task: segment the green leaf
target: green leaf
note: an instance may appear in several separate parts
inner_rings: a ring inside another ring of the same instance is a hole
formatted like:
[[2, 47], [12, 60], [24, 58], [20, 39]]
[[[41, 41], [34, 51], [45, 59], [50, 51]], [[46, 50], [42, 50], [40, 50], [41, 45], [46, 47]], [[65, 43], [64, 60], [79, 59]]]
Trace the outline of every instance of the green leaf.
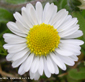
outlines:
[[[80, 26], [80, 30], [84, 31], [83, 32], [83, 36], [79, 38], [82, 39], [85, 43], [85, 20], [83, 16], [82, 17], [81, 13], [77, 12], [74, 12], [72, 13], [73, 17], [77, 17], [78, 21], [78, 23]], [[85, 52], [85, 45], [80, 46], [83, 48], [81, 50], [84, 54]]]
[[77, 17], [78, 21], [79, 26], [80, 24], [80, 28], [83, 32], [85, 37], [85, 20], [83, 16], [78, 12], [74, 12], [72, 13], [73, 17]]
[[60, 3], [60, 9], [65, 8], [67, 4], [67, 0], [61, 0]]
[[76, 6], [78, 6], [82, 4], [79, 0], [73, 0], [73, 4]]
[[80, 13], [84, 18], [85, 16], [85, 10], [81, 10]]
[[10, 12], [3, 8], [0, 8], [0, 22], [5, 23], [6, 23], [11, 20], [13, 20], [13, 16]]
[[[5, 0], [6, 3], [13, 4], [19, 4], [27, 2], [27, 0]], [[29, 0], [29, 1], [30, 1], [31, 0]]]
[[79, 70], [81, 70], [85, 72], [85, 67], [80, 67]]
[[0, 43], [0, 55], [7, 55], [7, 51], [3, 48], [3, 44], [2, 41], [4, 40], [1, 40]]
[[82, 82], [80, 80], [76, 80], [71, 78], [67, 75], [67, 82]]
[[81, 10], [77, 7], [82, 4], [81, 3], [79, 0], [68, 0], [68, 3], [71, 11], [78, 11]]
[[0, 55], [7, 55], [7, 53], [5, 49], [3, 47], [4, 42], [5, 43], [3, 39], [3, 34], [7, 32], [8, 31], [9, 31], [6, 26], [6, 24], [9, 20], [10, 21], [14, 19], [12, 14], [10, 12], [3, 8], [0, 8]]
[[[85, 70], [76, 71], [78, 70], [76, 69], [71, 69], [68, 73], [69, 77], [75, 80], [80, 80], [85, 79]], [[81, 68], [84, 69], [85, 69], [85, 68]]]
[[67, 10], [67, 0], [54, 0], [54, 4], [58, 6], [58, 10], [63, 9], [61, 8], [66, 8]]

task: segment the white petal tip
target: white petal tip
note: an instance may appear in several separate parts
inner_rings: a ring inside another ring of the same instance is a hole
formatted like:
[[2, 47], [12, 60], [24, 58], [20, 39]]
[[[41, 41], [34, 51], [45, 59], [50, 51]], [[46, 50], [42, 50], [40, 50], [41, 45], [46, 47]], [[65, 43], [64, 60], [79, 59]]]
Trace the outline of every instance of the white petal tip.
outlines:
[[3, 48], [6, 49], [5, 45], [3, 45]]
[[17, 67], [12, 64], [12, 67], [15, 68]]
[[81, 45], [85, 44], [84, 43], [84, 41], [82, 41]]
[[36, 4], [41, 4], [40, 0], [39, 2], [38, 0]]
[[5, 38], [5, 34], [3, 34], [3, 38]]
[[3, 36], [4, 40], [6, 36], [7, 38], [8, 33], [4, 33]]
[[27, 8], [23, 7], [21, 9], [22, 11], [26, 9]]
[[6, 60], [8, 61], [12, 61], [7, 57], [9, 56], [6, 56]]
[[20, 75], [23, 75], [25, 73], [23, 72], [18, 71], [19, 76]]

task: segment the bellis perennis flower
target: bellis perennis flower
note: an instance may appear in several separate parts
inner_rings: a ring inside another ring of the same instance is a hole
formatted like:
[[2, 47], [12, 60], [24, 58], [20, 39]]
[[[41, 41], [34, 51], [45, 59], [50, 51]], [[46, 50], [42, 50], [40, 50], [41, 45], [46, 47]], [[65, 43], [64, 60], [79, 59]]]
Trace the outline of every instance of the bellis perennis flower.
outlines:
[[16, 20], [16, 22], [8, 22], [7, 24], [8, 28], [15, 34], [7, 33], [3, 35], [4, 39], [7, 44], [4, 45], [4, 48], [7, 49], [9, 54], [8, 54], [6, 58], [8, 61], [12, 61], [12, 67], [15, 68], [19, 66], [20, 66], [18, 72], [21, 75], [25, 74], [24, 73], [29, 71], [30, 78], [33, 79], [38, 80], [41, 75], [45, 74], [48, 78], [51, 77], [51, 74], [58, 74], [59, 72], [59, 68], [63, 69], [61, 70], [66, 70], [66, 65], [73, 66], [78, 59], [77, 56], [81, 54], [80, 49], [81, 49], [80, 44], [81, 46], [84, 42], [80, 40], [76, 39], [73, 39], [82, 36], [83, 34], [81, 30], [79, 30], [79, 25], [76, 23], [78, 22], [77, 18], [72, 18], [72, 16], [67, 14], [69, 12], [64, 9], [57, 11], [57, 6], [52, 3], [46, 3], [45, 7], [43, 8], [41, 3], [40, 2], [36, 2], [35, 9], [32, 4], [27, 4], [26, 7], [22, 7], [21, 12], [21, 14], [17, 12], [14, 14], [13, 14]]

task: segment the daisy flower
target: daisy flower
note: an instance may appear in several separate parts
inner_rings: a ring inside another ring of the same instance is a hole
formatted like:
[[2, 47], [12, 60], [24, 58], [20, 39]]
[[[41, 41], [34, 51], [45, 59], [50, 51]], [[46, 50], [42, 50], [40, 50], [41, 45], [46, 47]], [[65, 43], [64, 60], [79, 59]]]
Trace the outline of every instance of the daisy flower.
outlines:
[[78, 59], [78, 57], [76, 56], [80, 55], [80, 48], [81, 50], [80, 44], [81, 46], [84, 42], [74, 38], [77, 38], [83, 35], [82, 31], [80, 30], [79, 29], [78, 21], [77, 18], [72, 18], [72, 16], [70, 15], [68, 15], [68, 11], [65, 10], [67, 9], [62, 9], [59, 11], [57, 11], [57, 6], [52, 3], [46, 3], [45, 7], [43, 8], [41, 3], [40, 2], [36, 2], [35, 9], [32, 4], [27, 4], [26, 7], [22, 7], [21, 10], [21, 14], [17, 12], [16, 12], [13, 14], [16, 20], [16, 22], [9, 22], [8, 21], [7, 26], [13, 33], [14, 34], [9, 33], [5, 33], [3, 36], [6, 43], [3, 47], [8, 50], [8, 54], [9, 53], [6, 57], [6, 58], [8, 61], [12, 61], [12, 67], [15, 68], [19, 66], [18, 74], [23, 75], [24, 73], [29, 71], [30, 79], [33, 79], [38, 80], [41, 75], [45, 74], [48, 78], [51, 77], [51, 74], [58, 74], [59, 72], [59, 68], [63, 69], [61, 70], [66, 70], [66, 65], [73, 66]]

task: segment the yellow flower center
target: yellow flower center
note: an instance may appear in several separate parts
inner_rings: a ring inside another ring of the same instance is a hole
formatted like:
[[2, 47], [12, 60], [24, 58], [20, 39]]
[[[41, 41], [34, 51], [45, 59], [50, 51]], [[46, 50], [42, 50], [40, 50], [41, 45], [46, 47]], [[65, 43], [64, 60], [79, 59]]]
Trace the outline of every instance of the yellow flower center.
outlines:
[[37, 56], [45, 55], [43, 56], [45, 56], [51, 52], [52, 52], [56, 49], [54, 48], [57, 48], [59, 43], [60, 43], [60, 36], [58, 34], [57, 29], [54, 29], [54, 27], [48, 24], [48, 25], [43, 23], [39, 25], [34, 25], [33, 28], [31, 28], [29, 32], [27, 38], [26, 36], [27, 41], [27, 45], [31, 52], [32, 52]]

